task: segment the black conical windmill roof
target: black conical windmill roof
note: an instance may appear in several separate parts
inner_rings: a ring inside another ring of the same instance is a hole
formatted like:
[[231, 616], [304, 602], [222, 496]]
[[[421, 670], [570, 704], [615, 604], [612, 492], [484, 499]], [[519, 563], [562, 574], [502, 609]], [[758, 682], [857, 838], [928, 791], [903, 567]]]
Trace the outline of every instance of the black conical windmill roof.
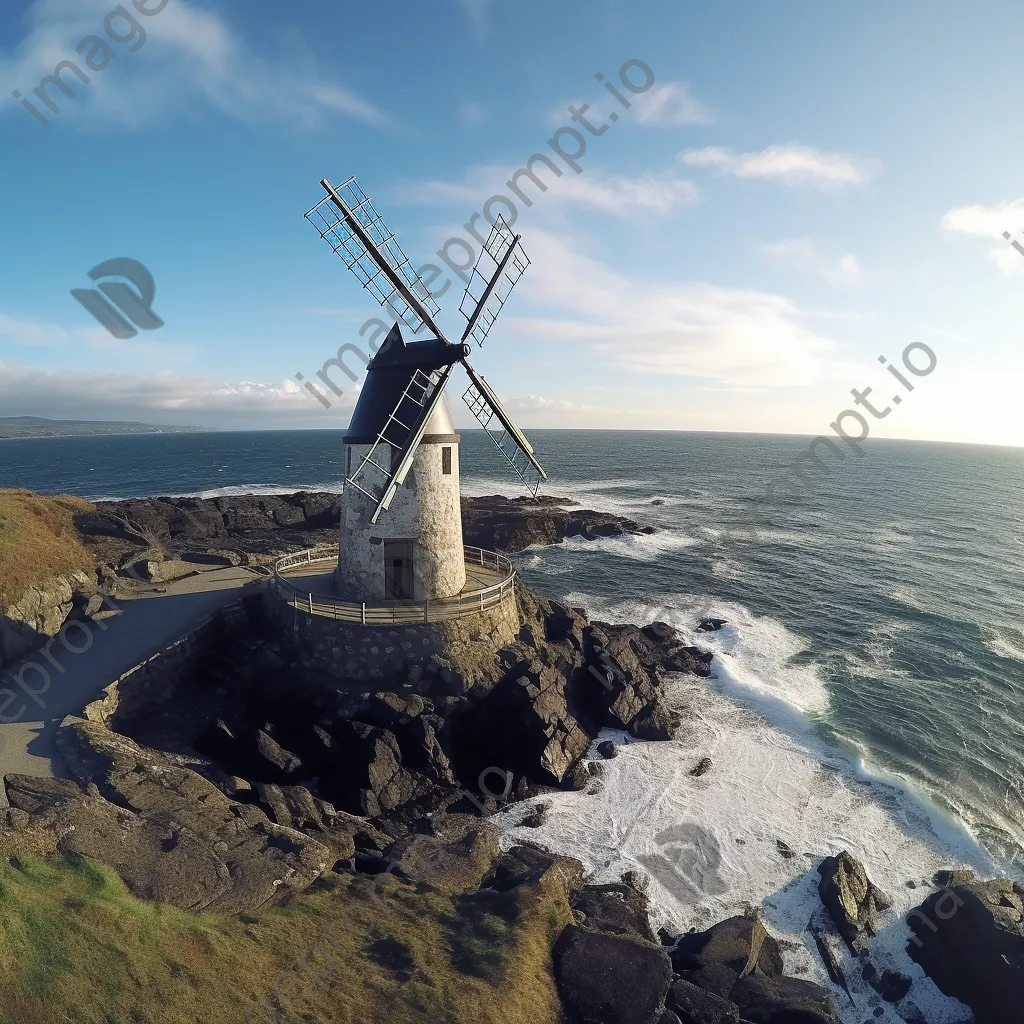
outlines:
[[[466, 346], [435, 339], [406, 343], [396, 322], [381, 347], [368, 364], [367, 374], [343, 441], [348, 444], [372, 444], [385, 427], [389, 416], [395, 409], [417, 370], [427, 373], [441, 369], [463, 358], [468, 353]], [[413, 424], [420, 411], [420, 407], [407, 400], [409, 408], [400, 410], [397, 417], [407, 424]]]

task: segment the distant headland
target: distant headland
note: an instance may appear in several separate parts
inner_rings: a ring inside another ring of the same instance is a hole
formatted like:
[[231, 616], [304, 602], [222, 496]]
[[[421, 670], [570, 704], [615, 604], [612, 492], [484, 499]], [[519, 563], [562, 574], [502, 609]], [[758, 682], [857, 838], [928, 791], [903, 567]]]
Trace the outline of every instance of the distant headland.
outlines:
[[196, 426], [174, 426], [127, 421], [59, 420], [31, 416], [0, 417], [0, 439], [40, 437], [83, 436], [122, 434], [199, 432], [208, 429]]

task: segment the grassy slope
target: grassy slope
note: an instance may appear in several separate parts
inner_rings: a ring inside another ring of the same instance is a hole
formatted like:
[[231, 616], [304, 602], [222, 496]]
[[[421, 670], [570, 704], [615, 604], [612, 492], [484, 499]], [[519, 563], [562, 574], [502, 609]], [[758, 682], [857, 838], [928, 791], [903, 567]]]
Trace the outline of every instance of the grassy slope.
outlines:
[[95, 563], [81, 543], [74, 525], [74, 514], [93, 508], [86, 502], [73, 496], [41, 496], [28, 491], [0, 489], [0, 610], [17, 601], [31, 585], [77, 570], [90, 571]]
[[526, 886], [507, 894], [486, 890], [460, 897], [402, 883], [391, 876], [333, 876], [285, 906], [251, 917], [196, 916], [133, 899], [114, 872], [86, 861], [71, 865], [30, 859], [0, 866], [0, 1023], [7, 1024], [215, 1024], [301, 1022], [305, 1024], [403, 1024], [407, 1022], [475, 1024], [558, 1024], [560, 1010], [549, 963], [551, 942], [570, 916], [563, 892], [555, 883]]

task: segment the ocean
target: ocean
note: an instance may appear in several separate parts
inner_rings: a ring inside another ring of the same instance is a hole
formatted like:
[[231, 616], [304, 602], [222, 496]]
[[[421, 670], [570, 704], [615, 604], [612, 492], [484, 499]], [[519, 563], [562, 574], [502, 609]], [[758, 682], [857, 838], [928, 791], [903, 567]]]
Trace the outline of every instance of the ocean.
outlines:
[[[611, 622], [666, 620], [715, 653], [710, 681], [684, 679], [672, 684], [685, 724], [669, 744], [627, 743], [588, 791], [544, 798], [547, 812], [540, 828], [517, 827], [525, 808], [515, 806], [500, 818], [510, 837], [527, 837], [582, 860], [604, 881], [632, 869], [647, 872], [657, 921], [675, 928], [701, 927], [762, 901], [769, 924], [797, 941], [816, 909], [816, 858], [847, 847], [904, 911], [922, 901], [935, 869], [959, 864], [1024, 879], [1024, 620], [1024, 449], [870, 440], [796, 498], [768, 501], [766, 484], [807, 447], [807, 438], [713, 433], [594, 431], [530, 431], [550, 478], [544, 491], [655, 525], [658, 533], [531, 549], [516, 557], [522, 577], [538, 590]], [[341, 431], [267, 431], [0, 441], [0, 486], [79, 494], [90, 498], [340, 489]], [[465, 431], [461, 452], [464, 493], [520, 493], [479, 431]], [[912, 991], [930, 1023], [958, 1020], [956, 1005], [920, 983]], [[899, 952], [907, 933], [894, 925], [876, 940], [905, 972], [915, 970]], [[694, 632], [705, 615], [727, 620], [718, 633]], [[688, 772], [701, 757], [711, 758], [712, 769], [697, 779]], [[886, 1003], [880, 1020], [900, 1021]]]

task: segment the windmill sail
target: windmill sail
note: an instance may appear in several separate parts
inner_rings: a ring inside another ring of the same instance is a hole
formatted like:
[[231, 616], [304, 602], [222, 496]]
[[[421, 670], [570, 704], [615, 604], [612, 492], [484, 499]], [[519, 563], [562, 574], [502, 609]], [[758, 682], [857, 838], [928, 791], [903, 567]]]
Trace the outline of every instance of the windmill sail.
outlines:
[[426, 326], [439, 337], [444, 337], [432, 319], [440, 311], [429, 291], [394, 237], [352, 176], [336, 190], [325, 178], [321, 183], [328, 195], [304, 215], [370, 293], [417, 334]]
[[461, 341], [471, 338], [481, 347], [510, 293], [530, 263], [520, 243], [521, 236], [513, 234], [503, 218], [499, 215], [479, 256], [460, 305], [460, 311], [468, 320]]
[[401, 487], [412, 464], [417, 448], [432, 414], [442, 398], [444, 388], [455, 364], [450, 364], [442, 369], [429, 372], [416, 369], [392, 412], [388, 417], [369, 450], [362, 458], [346, 482], [377, 503], [369, 521], [376, 524], [381, 513], [387, 510], [397, 490]]
[[[518, 426], [514, 422], [485, 380], [466, 362], [462, 362], [472, 383], [463, 396], [468, 407], [494, 443], [512, 470], [535, 497], [541, 482], [547, 479], [547, 474], [537, 459], [532, 446]], [[501, 428], [493, 426], [496, 419]]]

